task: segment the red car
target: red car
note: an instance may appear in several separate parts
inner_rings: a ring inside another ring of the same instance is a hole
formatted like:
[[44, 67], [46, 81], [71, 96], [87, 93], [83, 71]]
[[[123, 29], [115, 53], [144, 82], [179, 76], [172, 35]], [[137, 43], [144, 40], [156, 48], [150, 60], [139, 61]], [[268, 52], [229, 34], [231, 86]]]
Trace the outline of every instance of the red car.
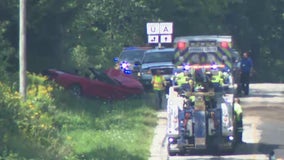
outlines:
[[144, 91], [143, 85], [137, 80], [130, 75], [127, 75], [118, 70], [111, 68], [103, 72], [98, 71], [93, 68], [89, 68], [88, 72], [84, 74], [84, 76], [76, 74], [69, 73], [53, 69], [48, 69], [47, 73], [50, 79], [54, 80], [57, 83], [65, 88], [71, 90], [74, 95], [81, 96], [96, 97], [106, 99], [123, 99], [130, 96], [142, 94]]

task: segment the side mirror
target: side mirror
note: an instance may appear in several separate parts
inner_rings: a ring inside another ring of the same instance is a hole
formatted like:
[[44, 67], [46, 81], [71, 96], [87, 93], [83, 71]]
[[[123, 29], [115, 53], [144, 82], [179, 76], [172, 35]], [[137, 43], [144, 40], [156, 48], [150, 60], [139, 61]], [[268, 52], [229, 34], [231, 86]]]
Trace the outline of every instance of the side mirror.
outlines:
[[118, 62], [119, 61], [119, 57], [114, 57], [113, 60], [114, 62]]
[[138, 66], [142, 64], [141, 63], [140, 61], [136, 61], [135, 60], [134, 65]]

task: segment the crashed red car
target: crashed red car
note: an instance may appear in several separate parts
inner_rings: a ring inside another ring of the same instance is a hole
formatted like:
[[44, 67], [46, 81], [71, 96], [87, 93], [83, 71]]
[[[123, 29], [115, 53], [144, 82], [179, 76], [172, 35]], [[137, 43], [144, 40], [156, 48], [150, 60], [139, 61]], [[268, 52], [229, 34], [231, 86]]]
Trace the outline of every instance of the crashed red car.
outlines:
[[106, 99], [123, 99], [130, 96], [142, 94], [144, 91], [143, 85], [137, 80], [131, 76], [125, 74], [118, 70], [111, 68], [103, 72], [96, 70], [93, 68], [89, 68], [88, 72], [83, 74], [84, 76], [73, 73], [69, 73], [54, 69], [49, 69], [47, 72], [48, 77], [53, 80], [57, 83], [65, 88], [70, 90], [74, 95], [81, 96], [96, 97]]

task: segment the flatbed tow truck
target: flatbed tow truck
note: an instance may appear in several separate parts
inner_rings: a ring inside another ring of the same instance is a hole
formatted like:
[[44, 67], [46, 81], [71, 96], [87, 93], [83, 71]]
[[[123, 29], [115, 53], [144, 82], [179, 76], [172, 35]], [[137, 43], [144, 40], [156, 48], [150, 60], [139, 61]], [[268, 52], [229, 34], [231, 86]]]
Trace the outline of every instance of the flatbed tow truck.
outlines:
[[[222, 152], [230, 152], [234, 150], [236, 143], [236, 130], [233, 103], [235, 89], [234, 86], [234, 72], [238, 56], [232, 48], [232, 40], [231, 36], [225, 36], [209, 35], [207, 36], [191, 36], [177, 37], [175, 40], [176, 53], [174, 63], [176, 67], [176, 71], [173, 75], [173, 83], [169, 90], [169, 94], [167, 104], [167, 128], [168, 152], [170, 156], [181, 155], [190, 153], [195, 150], [205, 150], [216, 149]], [[176, 75], [182, 72], [189, 76], [187, 87], [177, 85], [175, 82]], [[223, 81], [221, 85], [211, 81], [215, 76], [220, 73]]]

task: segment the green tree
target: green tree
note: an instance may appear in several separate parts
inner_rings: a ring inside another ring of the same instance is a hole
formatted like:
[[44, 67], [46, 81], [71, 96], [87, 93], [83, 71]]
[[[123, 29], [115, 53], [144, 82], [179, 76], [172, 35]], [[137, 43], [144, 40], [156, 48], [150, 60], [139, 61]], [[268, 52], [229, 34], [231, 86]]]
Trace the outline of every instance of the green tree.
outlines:
[[229, 25], [241, 51], [251, 51], [251, 56], [253, 57], [255, 66], [257, 73], [255, 79], [260, 79], [264, 81], [276, 82], [283, 81], [283, 71], [281, 71], [280, 66], [283, 65], [283, 59], [282, 48], [281, 44], [283, 44], [283, 14], [284, 12], [282, 6], [284, 2], [283, 0], [278, 1], [276, 0], [268, 1], [270, 0], [263, 0], [259, 1], [253, 0], [245, 0], [241, 1], [238, 1], [238, 3], [233, 3], [229, 6], [230, 12], [227, 17], [227, 21]]
[[228, 34], [229, 30], [223, 24], [224, 16], [226, 15], [227, 9], [228, 1], [224, 0], [215, 0], [211, 1], [203, 0], [196, 1], [180, 0], [170, 1], [172, 0], [159, 0], [154, 2], [152, 7], [155, 12], [155, 14], [159, 16], [163, 21], [170, 21], [174, 22], [174, 35], [178, 36], [185, 35], [189, 35], [204, 34], [202, 35], [211, 34]]
[[7, 31], [7, 27], [9, 26], [9, 21], [1, 21], [0, 19], [0, 49], [1, 47], [0, 54], [0, 75], [1, 73], [0, 81], [3, 80], [7, 81], [9, 78], [8, 72], [7, 71], [13, 72], [14, 71], [15, 73], [15, 67], [18, 66], [14, 63], [17, 59], [15, 52], [15, 50], [11, 45], [5, 38], [5, 35]]
[[72, 24], [68, 30], [72, 33], [72, 39], [74, 43], [80, 44], [87, 47], [88, 51], [86, 53], [90, 55], [91, 61], [94, 65], [101, 65], [103, 68], [108, 67], [113, 65], [112, 59], [118, 55], [124, 45], [140, 45], [144, 44], [145, 40], [145, 25], [147, 21], [147, 18], [142, 18], [148, 16], [150, 12], [148, 8], [142, 0], [138, 1], [130, 0], [132, 1], [118, 0], [106, 0], [98, 2], [96, 1], [91, 1], [83, 6], [83, 8], [80, 13], [77, 14]]
[[[194, 1], [184, 0], [159, 0], [155, 1], [143, 0], [103, 0], [99, 1], [87, 0], [63, 0], [59, 1], [55, 0], [27, 0], [27, 15], [28, 65], [28, 70], [35, 71], [40, 71], [46, 68], [70, 68], [78, 67], [73, 65], [71, 56], [77, 46], [85, 47], [88, 59], [88, 63], [100, 66], [103, 68], [113, 65], [112, 58], [117, 56], [124, 45], [144, 45], [147, 39], [146, 26], [146, 22], [166, 21], [170, 21], [174, 23], [174, 36], [186, 35], [211, 34], [229, 34], [233, 36], [235, 46], [241, 52], [248, 50], [252, 51], [256, 68], [263, 66], [267, 68], [273, 68], [278, 71], [273, 73], [273, 80], [281, 80], [279, 67], [283, 64], [282, 46], [283, 42], [283, 0], [213, 0], [209, 1], [205, 0]], [[17, 56], [18, 40], [18, 1], [14, 0], [1, 0], [0, 5], [0, 16], [1, 28], [5, 28], [5, 32], [1, 31], [1, 43], [13, 49], [8, 52], [14, 61], [8, 62], [14, 70], [17, 70], [17, 65], [13, 65]]]

